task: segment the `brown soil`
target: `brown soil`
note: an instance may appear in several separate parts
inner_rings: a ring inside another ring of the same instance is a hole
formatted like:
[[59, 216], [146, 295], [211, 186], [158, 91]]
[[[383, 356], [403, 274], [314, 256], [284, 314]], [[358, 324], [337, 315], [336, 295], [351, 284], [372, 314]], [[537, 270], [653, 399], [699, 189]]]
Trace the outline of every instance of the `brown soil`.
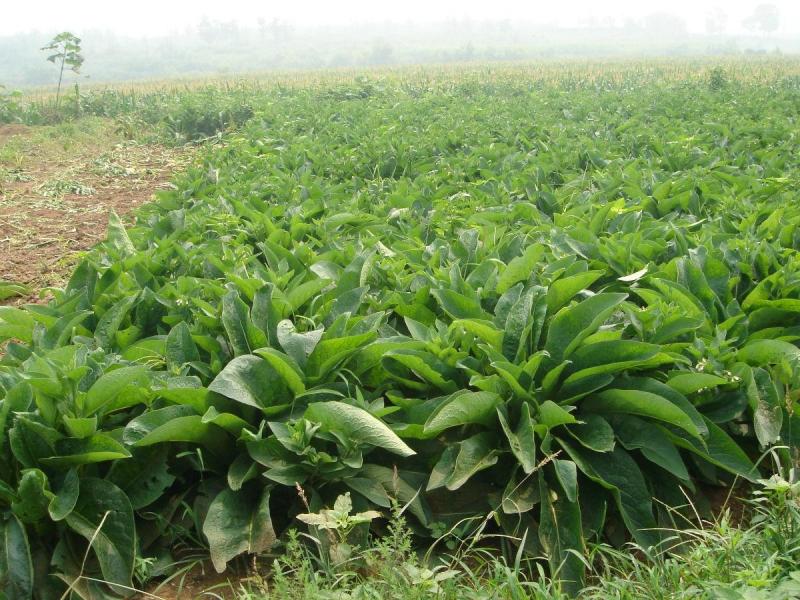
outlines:
[[[14, 299], [13, 303], [40, 301], [38, 289], [63, 285], [82, 251], [86, 250], [105, 238], [109, 213], [113, 210], [122, 216], [151, 199], [156, 190], [167, 187], [169, 179], [176, 170], [185, 166], [191, 155], [188, 149], [171, 149], [156, 145], [119, 142], [78, 148], [65, 157], [49, 157], [45, 151], [22, 164], [0, 171], [0, 280], [25, 284], [31, 291], [30, 297]], [[15, 136], [28, 136], [33, 129], [20, 126], [5, 126], [0, 129], [0, 147]]]
[[751, 488], [745, 484], [740, 484], [732, 490], [726, 487], [713, 487], [709, 486], [702, 489], [703, 494], [705, 495], [708, 501], [710, 510], [715, 519], [727, 511], [733, 525], [741, 527], [745, 527], [748, 519], [752, 513], [752, 508], [744, 498], [751, 496]]
[[201, 599], [232, 600], [236, 598], [236, 592], [241, 590], [244, 583], [242, 578], [229, 574], [217, 574], [210, 566], [205, 570], [195, 569], [182, 579], [177, 578], [166, 584], [160, 585], [156, 583], [150, 585], [145, 592], [136, 596], [136, 600], [190, 600]]
[[15, 135], [23, 134], [27, 132], [29, 128], [27, 126], [19, 124], [0, 124], [0, 142], [3, 142], [5, 139]]

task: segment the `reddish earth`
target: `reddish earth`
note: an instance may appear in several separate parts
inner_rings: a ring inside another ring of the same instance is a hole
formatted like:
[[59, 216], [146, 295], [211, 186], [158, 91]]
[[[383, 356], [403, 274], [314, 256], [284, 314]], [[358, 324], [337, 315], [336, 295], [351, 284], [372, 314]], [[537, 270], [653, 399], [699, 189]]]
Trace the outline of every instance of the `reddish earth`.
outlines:
[[122, 216], [151, 200], [155, 191], [168, 186], [169, 180], [175, 171], [184, 168], [190, 156], [190, 150], [166, 148], [158, 145], [120, 141], [113, 138], [71, 147], [67, 155], [61, 148], [42, 147], [30, 139], [36, 129], [17, 125], [0, 126], [0, 152], [13, 146], [18, 157], [0, 164], [0, 280], [25, 284], [32, 290], [29, 297], [15, 299], [14, 303], [38, 301], [41, 288], [63, 285], [79, 255], [105, 237], [109, 213], [112, 209]]

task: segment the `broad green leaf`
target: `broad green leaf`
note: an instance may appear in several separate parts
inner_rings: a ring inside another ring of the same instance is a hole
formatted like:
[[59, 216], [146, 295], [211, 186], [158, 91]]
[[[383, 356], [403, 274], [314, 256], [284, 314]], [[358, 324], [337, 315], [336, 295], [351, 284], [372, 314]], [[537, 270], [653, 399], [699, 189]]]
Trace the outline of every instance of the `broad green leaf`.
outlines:
[[754, 482], [758, 476], [758, 470], [744, 451], [725, 431], [710, 420], [706, 419], [707, 434], [703, 436], [702, 443], [682, 432], [670, 433], [670, 437], [674, 444], [691, 451], [715, 465], [744, 478], [749, 481]]
[[330, 305], [330, 309], [325, 317], [324, 324], [329, 327], [335, 320], [343, 315], [351, 315], [357, 313], [359, 308], [364, 301], [365, 296], [370, 289], [366, 286], [346, 291], [338, 296], [334, 302]]
[[705, 373], [681, 373], [671, 377], [666, 383], [671, 387], [682, 394], [687, 395], [697, 392], [704, 389], [708, 389], [727, 384], [727, 380], [721, 377]]
[[59, 318], [54, 325], [47, 328], [44, 334], [39, 341], [39, 345], [43, 348], [48, 349], [54, 349], [64, 346], [72, 337], [78, 327], [92, 314], [91, 311], [83, 310], [67, 314]]
[[300, 367], [290, 356], [272, 348], [261, 348], [254, 351], [254, 354], [260, 356], [269, 363], [273, 368], [283, 379], [290, 390], [295, 394], [302, 394], [306, 389], [303, 379], [303, 373]]
[[460, 328], [470, 333], [490, 345], [499, 350], [503, 339], [503, 332], [496, 328], [492, 321], [479, 319], [454, 319], [450, 325], [451, 330]]
[[425, 435], [436, 436], [447, 429], [462, 425], [477, 424], [488, 426], [495, 421], [496, 408], [501, 402], [501, 398], [496, 394], [489, 392], [479, 392], [461, 391], [453, 394], [443, 401], [425, 422], [424, 429]]
[[132, 308], [138, 300], [138, 294], [124, 297], [109, 308], [102, 316], [98, 322], [94, 332], [97, 343], [100, 347], [110, 350], [113, 344], [118, 330]]
[[517, 459], [525, 474], [530, 474], [535, 470], [537, 465], [536, 452], [536, 443], [534, 429], [535, 423], [531, 416], [529, 403], [523, 403], [520, 411], [520, 415], [516, 430], [512, 430], [505, 416], [498, 406], [497, 411], [498, 419], [509, 444], [512, 453]]
[[544, 246], [540, 244], [534, 244], [527, 247], [522, 255], [514, 258], [510, 261], [498, 278], [496, 288], [497, 294], [503, 294], [517, 283], [527, 281], [540, 261], [544, 254]]
[[193, 408], [194, 412], [199, 414], [205, 412], [209, 406], [209, 402], [216, 399], [207, 388], [200, 387], [196, 387], [192, 385], [182, 386], [186, 381], [174, 382], [175, 387], [159, 389], [155, 391], [156, 396], [170, 403], [189, 406]]
[[309, 420], [320, 424], [324, 430], [333, 433], [344, 444], [348, 446], [357, 446], [361, 444], [367, 444], [381, 448], [401, 456], [410, 456], [416, 453], [408, 446], [384, 423], [363, 409], [337, 401], [311, 403], [305, 412], [305, 418]]
[[406, 470], [400, 470], [374, 464], [365, 464], [362, 468], [360, 474], [367, 479], [379, 483], [390, 496], [395, 498], [408, 507], [408, 511], [416, 517], [422, 525], [426, 526], [430, 523], [432, 518], [430, 509], [420, 491], [424, 488], [427, 475], [423, 473], [419, 473]]
[[110, 584], [117, 584], [126, 588], [119, 588], [126, 595], [131, 588], [136, 544], [136, 537], [133, 511], [127, 496], [114, 484], [105, 480], [89, 477], [81, 479], [79, 497], [72, 511], [65, 517], [65, 521], [71, 529], [91, 542], [92, 548], [102, 571], [103, 579]]
[[518, 397], [524, 399], [529, 399], [532, 397], [530, 392], [523, 387], [519, 380], [523, 378], [524, 373], [520, 367], [512, 363], [505, 361], [496, 361], [491, 363], [491, 366], [508, 386], [513, 394]]
[[615, 376], [608, 373], [586, 374], [586, 371], [581, 371], [579, 378], [568, 377], [562, 385], [558, 388], [557, 397], [558, 403], [563, 406], [570, 405], [574, 405], [581, 399], [608, 386], [616, 380]]
[[582, 402], [581, 406], [582, 410], [604, 414], [628, 414], [642, 416], [661, 421], [680, 428], [696, 438], [700, 438], [700, 433], [691, 418], [680, 408], [668, 400], [659, 395], [644, 391], [638, 390], [609, 389], [598, 393]]
[[118, 251], [123, 257], [131, 255], [135, 253], [136, 249], [127, 233], [124, 225], [118, 215], [112, 210], [109, 215], [109, 219], [107, 235], [107, 243]]
[[667, 385], [652, 378], [638, 377], [627, 377], [625, 378], [618, 378], [615, 382], [615, 387], [622, 389], [646, 391], [662, 397], [673, 403], [689, 416], [697, 429], [703, 436], [708, 433], [704, 416], [699, 413], [697, 409], [686, 397]]
[[225, 448], [228, 437], [224, 430], [215, 425], [203, 422], [202, 417], [194, 413], [193, 409], [187, 406], [177, 405], [147, 412], [129, 422], [123, 433], [123, 438], [126, 444], [141, 448], [164, 442], [187, 442], [200, 444], [217, 451]]
[[8, 433], [9, 446], [15, 458], [23, 468], [35, 468], [39, 466], [41, 460], [54, 454], [56, 441], [64, 437], [59, 432], [27, 416], [17, 415], [13, 426]]
[[287, 300], [290, 306], [292, 312], [296, 312], [307, 302], [331, 284], [331, 280], [318, 278], [301, 284], [289, 291], [286, 295]]
[[460, 448], [459, 444], [454, 444], [445, 448], [432, 468], [427, 482], [426, 491], [432, 491], [444, 487], [453, 473], [456, 458]]
[[[435, 356], [425, 351], [402, 348], [385, 352], [383, 356], [383, 362], [397, 362], [413, 372], [416, 376], [446, 393], [454, 393], [457, 387], [455, 382], [444, 377], [449, 374], [453, 375], [453, 370]], [[387, 370], [391, 370], [387, 364]]]
[[591, 297], [577, 304], [563, 308], [554, 316], [550, 324], [544, 349], [549, 353], [555, 363], [559, 363], [573, 352], [587, 336], [595, 332], [598, 328], [628, 295], [620, 294], [602, 293]]
[[171, 329], [166, 339], [166, 357], [168, 366], [175, 371], [187, 363], [200, 360], [200, 355], [197, 347], [192, 338], [190, 328], [185, 322], [181, 322], [176, 326]]
[[306, 373], [317, 378], [322, 378], [335, 368], [353, 357], [356, 352], [377, 338], [376, 332], [368, 332], [362, 334], [335, 338], [323, 339], [316, 345], [313, 351], [308, 357]]
[[[76, 469], [72, 468], [67, 471], [59, 488], [49, 503], [48, 510], [50, 517], [53, 521], [59, 521], [64, 519], [73, 510], [78, 498], [80, 489], [80, 480]], [[126, 464], [123, 461], [117, 464]]]
[[653, 513], [652, 496], [645, 479], [636, 462], [623, 450], [618, 445], [612, 452], [600, 453], [580, 450], [561, 440], [559, 441], [570, 457], [586, 476], [612, 491], [624, 522], [636, 541], [644, 547], [655, 547], [661, 539]]
[[648, 280], [657, 288], [660, 293], [660, 298], [676, 304], [683, 312], [684, 316], [691, 317], [701, 317], [706, 313], [706, 309], [700, 301], [684, 286], [676, 282], [652, 277]]
[[30, 547], [24, 526], [17, 517], [12, 514], [6, 514], [0, 522], [0, 589], [7, 600], [28, 600], [33, 597], [34, 585], [34, 573]]
[[539, 483], [541, 506], [538, 533], [539, 538], [548, 560], [550, 571], [560, 583], [563, 591], [571, 596], [576, 596], [584, 586], [585, 568], [581, 558], [585, 553], [585, 543], [582, 530], [581, 513], [578, 503], [569, 501], [561, 489], [551, 490], [542, 474], [539, 475]]
[[449, 289], [437, 289], [430, 292], [437, 300], [444, 311], [454, 319], [474, 319], [481, 320], [485, 319], [488, 315], [483, 309], [477, 296], [469, 297]]
[[374, 504], [386, 508], [391, 508], [391, 498], [380, 483], [371, 479], [358, 477], [349, 477], [345, 482], [347, 486]]
[[41, 462], [51, 467], [61, 468], [78, 465], [109, 461], [130, 458], [130, 454], [124, 446], [109, 435], [99, 433], [83, 438], [66, 438], [56, 441], [55, 450], [57, 454], [51, 457], [43, 458]]
[[612, 451], [615, 445], [615, 436], [614, 431], [609, 423], [602, 417], [595, 414], [588, 413], [580, 415], [580, 422], [575, 424], [569, 428], [569, 433], [580, 443], [588, 449], [598, 452], [607, 452]]
[[604, 271], [587, 271], [573, 275], [558, 279], [549, 286], [547, 293], [547, 310], [548, 314], [553, 314], [566, 304], [579, 292], [587, 288], [603, 275]]
[[515, 515], [521, 515], [533, 509], [540, 501], [539, 489], [537, 479], [529, 476], [525, 476], [520, 479], [516, 473], [508, 479], [508, 483], [502, 494], [500, 505], [504, 514]]
[[221, 320], [234, 355], [238, 357], [244, 355], [250, 354], [253, 348], [257, 346], [263, 346], [266, 342], [266, 337], [254, 346], [251, 346], [251, 329], [255, 329], [249, 319], [249, 313], [247, 305], [243, 302], [236, 291], [230, 291], [222, 298], [222, 307]]
[[65, 415], [63, 419], [66, 429], [70, 436], [76, 438], [83, 438], [88, 437], [96, 433], [98, 421], [96, 416], [89, 418], [85, 418], [69, 417]]
[[243, 430], [249, 426], [249, 423], [240, 417], [234, 414], [225, 412], [221, 413], [213, 406], [210, 406], [201, 417], [201, 423], [206, 424], [213, 424], [228, 432], [231, 436], [239, 437]]
[[103, 414], [131, 406], [145, 400], [147, 396], [142, 392], [149, 387], [149, 377], [146, 369], [141, 366], [124, 367], [107, 372], [98, 379], [88, 391], [84, 405], [84, 411], [86, 415]]
[[22, 472], [16, 493], [17, 499], [11, 502], [12, 513], [19, 518], [21, 522], [37, 525], [48, 514], [48, 506], [53, 496], [49, 488], [49, 482], [45, 473], [38, 469], [27, 469]]
[[231, 490], [239, 492], [245, 483], [257, 477], [261, 473], [258, 463], [254, 462], [248, 453], [242, 453], [230, 464], [227, 475], [227, 483]]
[[446, 482], [447, 489], [452, 491], [460, 488], [475, 474], [480, 471], [489, 468], [497, 463], [499, 454], [494, 436], [487, 432], [483, 432], [466, 439], [458, 444], [458, 451], [454, 460], [452, 472]]
[[696, 317], [695, 318], [689, 317], [678, 316], [668, 320], [655, 330], [650, 340], [651, 342], [661, 344], [674, 341], [678, 338], [697, 330], [703, 325], [704, 319]]
[[566, 495], [568, 501], [572, 503], [577, 502], [578, 491], [577, 468], [574, 462], [570, 460], [553, 459], [553, 467], [559, 482]]
[[4, 306], [0, 306], [0, 341], [11, 339], [17, 339], [26, 343], [31, 343], [32, 339], [35, 322], [34, 318], [26, 311], [18, 308]]
[[127, 460], [114, 462], [109, 472], [107, 479], [115, 484], [126, 493], [134, 510], [139, 510], [156, 502], [172, 484], [176, 477], [169, 472], [167, 460], [168, 450], [166, 446], [155, 446], [135, 450], [133, 456]]
[[277, 327], [281, 319], [282, 310], [278, 303], [273, 297], [275, 287], [272, 283], [267, 283], [255, 293], [251, 313], [251, 318], [253, 325], [262, 331], [267, 337], [268, 345], [275, 347], [278, 343], [277, 336]]
[[321, 329], [317, 329], [303, 333], [298, 333], [293, 323], [288, 320], [283, 320], [278, 323], [276, 333], [279, 344], [287, 354], [293, 358], [297, 364], [304, 368], [309, 356], [314, 350], [325, 332]]
[[3, 280], [0, 280], [0, 301], [15, 297], [22, 296], [29, 293], [29, 288], [21, 284]]
[[569, 361], [564, 361], [549, 370], [542, 379], [541, 384], [541, 393], [543, 397], [552, 397], [562, 375], [572, 363]]
[[212, 562], [217, 572], [222, 573], [230, 560], [243, 553], [258, 554], [270, 549], [277, 539], [272, 523], [270, 509], [270, 488], [259, 495], [250, 489], [237, 491], [225, 489], [218, 494], [210, 504], [203, 526], [203, 533], [208, 541]]
[[774, 444], [780, 440], [784, 417], [785, 401], [781, 394], [776, 387], [775, 382], [766, 370], [760, 368], [752, 369], [752, 377], [746, 378], [748, 399], [753, 411], [753, 423], [756, 437], [762, 446], [768, 446]]
[[538, 345], [540, 335], [543, 328], [546, 314], [546, 308], [545, 289], [540, 286], [532, 286], [524, 290], [520, 297], [508, 310], [504, 325], [504, 335], [502, 345], [503, 355], [512, 362], [522, 362], [528, 354], [528, 350], [534, 350]]
[[546, 428], [551, 429], [562, 425], [575, 423], [577, 422], [574, 416], [560, 406], [549, 400], [543, 403], [539, 408], [538, 418], [538, 422], [545, 426]]
[[762, 339], [752, 341], [747, 344], [737, 352], [737, 359], [748, 364], [755, 366], [763, 366], [780, 363], [784, 359], [792, 361], [800, 361], [800, 349], [796, 346], [787, 342], [779, 340]]
[[685, 465], [677, 449], [668, 436], [659, 426], [633, 416], [625, 415], [614, 416], [614, 429], [618, 438], [625, 449], [630, 450], [639, 449], [647, 459], [665, 469], [684, 482], [690, 482], [690, 477]]
[[261, 409], [266, 413], [270, 413], [275, 410], [283, 410], [288, 404], [291, 399], [284, 379], [269, 362], [260, 357], [249, 355], [244, 355], [236, 358], [226, 365], [209, 386], [209, 390], [225, 396], [243, 404]]
[[564, 385], [574, 385], [578, 381], [584, 378], [609, 373], [614, 373], [633, 368], [650, 368], [674, 362], [674, 359], [665, 354], [660, 352], [660, 346], [632, 340], [612, 340], [588, 344], [577, 349], [570, 357], [569, 376], [564, 380]]

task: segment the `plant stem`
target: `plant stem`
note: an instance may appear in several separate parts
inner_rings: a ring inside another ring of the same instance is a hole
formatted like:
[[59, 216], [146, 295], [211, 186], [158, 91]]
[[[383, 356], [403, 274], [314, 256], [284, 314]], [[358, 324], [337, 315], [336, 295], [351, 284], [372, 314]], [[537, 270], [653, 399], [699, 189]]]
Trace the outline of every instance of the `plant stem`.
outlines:
[[60, 92], [62, 84], [63, 74], [66, 56], [66, 46], [64, 46], [62, 50], [61, 59], [62, 59], [61, 64], [57, 91], [56, 104], [56, 111], [59, 107], [60, 96]]

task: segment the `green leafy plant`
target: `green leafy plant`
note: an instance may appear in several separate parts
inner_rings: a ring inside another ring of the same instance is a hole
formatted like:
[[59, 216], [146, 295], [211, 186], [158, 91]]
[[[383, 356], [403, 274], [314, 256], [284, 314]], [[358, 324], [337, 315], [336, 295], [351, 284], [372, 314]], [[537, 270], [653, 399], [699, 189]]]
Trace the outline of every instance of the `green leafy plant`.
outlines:
[[21, 101], [22, 93], [18, 90], [6, 91], [5, 86], [0, 85], [0, 123], [12, 123], [24, 120], [25, 111]]
[[[180, 565], [180, 548], [206, 546], [215, 570], [222, 571], [245, 556], [272, 552], [303, 515], [316, 515], [348, 493], [353, 508], [337, 512], [349, 529], [352, 514], [386, 511], [398, 502], [418, 539], [445, 537], [458, 548], [493, 534], [501, 537], [507, 553], [533, 565], [543, 555], [559, 591], [574, 595], [585, 585], [585, 553], [594, 543], [636, 544], [644, 553], [663, 545], [667, 530], [695, 518], [685, 499], [700, 500], [704, 489], [768, 476], [752, 459], [771, 448], [782, 470], [797, 460], [800, 316], [800, 209], [791, 200], [797, 141], [791, 130], [795, 90], [791, 85], [750, 83], [735, 105], [720, 101], [702, 78], [658, 86], [631, 74], [605, 80], [447, 79], [427, 84], [344, 85], [272, 90], [248, 109], [253, 116], [141, 210], [128, 229], [112, 214], [106, 241], [89, 253], [48, 305], [0, 308], [0, 339], [6, 344], [0, 370], [0, 501], [5, 535], [29, 561], [0, 561], [0, 579], [20, 597], [58, 595], [124, 594], [147, 556]], [[187, 136], [228, 127], [225, 117], [186, 128]], [[754, 114], [775, 115], [769, 123], [741, 121], [742, 104]], [[419, 564], [408, 577], [429, 581], [436, 565]], [[211, 95], [220, 107], [233, 100]]]
[[721, 90], [727, 87], [729, 84], [728, 78], [725, 71], [722, 67], [714, 67], [709, 74], [709, 87], [713, 90]]
[[382, 515], [376, 511], [367, 511], [351, 514], [353, 507], [349, 492], [337, 497], [332, 509], [323, 509], [316, 513], [305, 513], [296, 515], [298, 519], [318, 531], [330, 535], [330, 544], [326, 544], [328, 556], [335, 566], [347, 562], [352, 556], [353, 550], [348, 540], [356, 526], [370, 523]]
[[21, 296], [28, 293], [28, 288], [22, 284], [8, 281], [0, 280], [0, 301], [6, 300], [10, 298]]

